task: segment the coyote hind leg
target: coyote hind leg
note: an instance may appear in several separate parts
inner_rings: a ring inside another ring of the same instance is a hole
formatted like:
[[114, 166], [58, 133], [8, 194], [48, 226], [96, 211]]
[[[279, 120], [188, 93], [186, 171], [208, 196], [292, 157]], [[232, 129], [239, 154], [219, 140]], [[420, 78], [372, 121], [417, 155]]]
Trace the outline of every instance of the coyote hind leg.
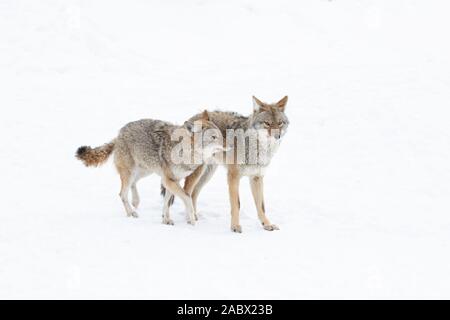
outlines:
[[130, 170], [126, 168], [119, 167], [116, 169], [118, 169], [121, 181], [121, 189], [119, 195], [123, 203], [126, 213], [128, 217], [133, 217], [137, 218], [138, 216], [136, 212], [134, 211], [130, 205], [129, 201], [128, 196], [130, 189], [134, 182], [133, 179], [132, 174]]

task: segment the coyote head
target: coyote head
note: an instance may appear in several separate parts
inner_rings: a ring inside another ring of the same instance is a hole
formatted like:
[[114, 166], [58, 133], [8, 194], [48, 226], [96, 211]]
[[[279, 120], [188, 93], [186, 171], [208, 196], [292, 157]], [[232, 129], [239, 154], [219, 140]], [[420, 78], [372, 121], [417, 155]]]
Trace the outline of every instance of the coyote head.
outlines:
[[267, 136], [273, 137], [277, 140], [279, 139], [286, 133], [289, 122], [287, 117], [284, 112], [289, 97], [286, 96], [276, 103], [271, 104], [262, 102], [253, 95], [253, 104], [254, 110], [253, 114], [251, 118], [251, 127], [257, 130], [262, 130], [267, 132]]
[[[196, 152], [200, 152], [204, 161], [208, 160], [216, 153], [223, 150], [223, 143], [220, 131], [218, 127], [210, 120], [208, 112], [205, 110], [201, 115], [201, 117], [194, 122], [190, 121], [186, 121], [183, 127], [193, 134], [200, 134], [200, 141], [195, 141], [193, 138], [191, 141]], [[195, 144], [200, 142], [200, 145]]]

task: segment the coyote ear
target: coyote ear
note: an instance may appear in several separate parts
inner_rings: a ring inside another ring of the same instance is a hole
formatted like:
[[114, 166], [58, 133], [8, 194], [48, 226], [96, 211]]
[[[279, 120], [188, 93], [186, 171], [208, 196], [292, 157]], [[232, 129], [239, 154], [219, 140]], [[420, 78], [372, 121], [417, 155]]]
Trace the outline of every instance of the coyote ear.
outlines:
[[204, 110], [202, 114], [202, 120], [209, 121], [209, 115], [207, 110]]
[[288, 100], [288, 96], [283, 97], [280, 101], [276, 103], [276, 105], [280, 110], [284, 112], [285, 108], [286, 105]]
[[185, 121], [184, 126], [188, 131], [193, 132], [194, 128], [194, 123], [190, 121]]
[[259, 100], [259, 99], [254, 96], [252, 98], [253, 102], [253, 106], [254, 112], [259, 112], [260, 110], [264, 105], [264, 103]]

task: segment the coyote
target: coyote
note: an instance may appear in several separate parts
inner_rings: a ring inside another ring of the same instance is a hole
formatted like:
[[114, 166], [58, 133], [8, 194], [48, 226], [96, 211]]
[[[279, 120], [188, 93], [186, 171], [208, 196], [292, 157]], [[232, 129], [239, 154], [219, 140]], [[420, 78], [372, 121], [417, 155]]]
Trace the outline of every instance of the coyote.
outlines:
[[[246, 117], [233, 112], [225, 112], [219, 111], [209, 112], [209, 118], [220, 130], [223, 137], [227, 136], [227, 142], [223, 155], [233, 152], [234, 162], [224, 161], [222, 156], [221, 163], [225, 165], [227, 173], [231, 211], [231, 231], [241, 233], [242, 229], [239, 223], [239, 212], [240, 208], [239, 193], [239, 181], [242, 176], [248, 176], [259, 219], [265, 230], [273, 231], [280, 229], [266, 218], [263, 194], [263, 182], [264, 172], [287, 130], [289, 123], [284, 111], [288, 100], [287, 96], [273, 104], [264, 103], [253, 96], [253, 112], [250, 116]], [[210, 179], [217, 168], [217, 164], [205, 164], [199, 172], [186, 177], [184, 187], [185, 191], [191, 195], [195, 212], [197, 208], [197, 200], [201, 189]], [[234, 142], [234, 137], [230, 144], [228, 138], [229, 132], [239, 130], [253, 130], [259, 131], [259, 139], [263, 138], [270, 142], [256, 147], [246, 143], [242, 163], [236, 162], [236, 156], [238, 144]], [[264, 161], [256, 163], [249, 162], [249, 155], [252, 151], [265, 155]], [[202, 117], [200, 113], [188, 120], [193, 121]]]
[[188, 217], [188, 223], [194, 225], [197, 218], [190, 195], [191, 190], [186, 191], [180, 186], [179, 181], [189, 175], [194, 180], [202, 175], [204, 168], [202, 164], [209, 160], [215, 152], [223, 150], [222, 142], [214, 135], [203, 135], [202, 148], [193, 148], [192, 154], [201, 153], [199, 163], [185, 162], [178, 164], [173, 162], [173, 152], [179, 141], [173, 141], [173, 135], [176, 130], [186, 130], [189, 135], [189, 142], [192, 146], [194, 142], [191, 134], [199, 130], [201, 134], [206, 130], [217, 129], [216, 125], [209, 120], [209, 113], [205, 110], [196, 120], [195, 124], [191, 121], [186, 121], [183, 126], [178, 126], [159, 120], [145, 119], [129, 123], [122, 128], [116, 138], [103, 146], [92, 148], [88, 146], [81, 146], [76, 153], [76, 157], [87, 166], [97, 166], [103, 164], [113, 152], [115, 165], [120, 176], [121, 182], [120, 196], [128, 216], [138, 218], [137, 212], [129, 205], [128, 196], [130, 188], [132, 193], [132, 205], [136, 209], [140, 202], [136, 184], [138, 180], [152, 173], [158, 174], [161, 178], [161, 183], [165, 190], [163, 213], [163, 223], [173, 225], [169, 212], [169, 207], [174, 195], [178, 196], [184, 203]]

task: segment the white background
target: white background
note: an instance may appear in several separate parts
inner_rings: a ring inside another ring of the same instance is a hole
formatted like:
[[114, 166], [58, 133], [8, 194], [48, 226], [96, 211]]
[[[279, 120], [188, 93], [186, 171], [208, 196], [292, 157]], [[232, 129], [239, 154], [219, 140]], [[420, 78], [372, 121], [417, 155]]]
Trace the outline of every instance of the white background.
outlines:
[[[371, 1], [367, 0], [265, 1], [256, 0], [134, 1], [28, 1], [0, 0], [0, 161], [1, 167], [0, 248], [0, 298], [226, 298], [450, 298], [450, 140], [449, 112], [450, 82], [448, 1]], [[153, 175], [138, 183], [142, 200], [138, 219], [127, 218], [118, 195], [120, 181], [111, 162], [98, 169], [87, 169], [73, 157], [77, 147], [85, 144], [96, 146], [112, 140], [125, 123], [145, 117], [180, 123], [204, 108], [229, 110], [250, 114], [252, 94], [269, 103], [289, 94], [286, 112], [292, 124], [265, 177], [265, 200], [269, 218], [282, 229], [276, 232], [263, 231], [258, 221], [246, 178], [241, 181], [241, 214], [242, 234], [231, 233], [226, 179], [222, 167], [204, 190], [199, 201], [200, 220], [195, 227], [187, 225], [180, 200], [173, 206], [174, 227], [161, 224], [162, 201], [159, 195], [159, 177]]]

